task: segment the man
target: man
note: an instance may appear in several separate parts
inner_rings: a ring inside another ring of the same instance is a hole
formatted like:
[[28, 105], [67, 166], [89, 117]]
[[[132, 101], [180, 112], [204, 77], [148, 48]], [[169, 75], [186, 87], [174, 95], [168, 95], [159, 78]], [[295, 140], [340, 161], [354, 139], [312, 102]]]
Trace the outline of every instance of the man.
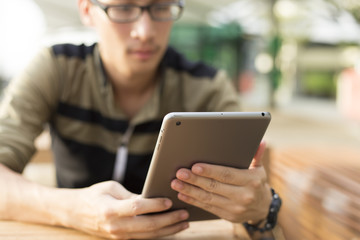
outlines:
[[[169, 199], [143, 199], [138, 194], [141, 190], [163, 115], [171, 111], [238, 111], [239, 107], [235, 91], [222, 73], [199, 63], [190, 63], [175, 51], [167, 46], [172, 24], [181, 14], [183, 1], [143, 0], [77, 0], [83, 24], [95, 28], [99, 37], [98, 43], [91, 46], [57, 45], [41, 52], [21, 75], [13, 80], [4, 98], [0, 111], [0, 218], [69, 227], [107, 238], [122, 239], [154, 238], [173, 234], [187, 228], [188, 213], [184, 210], [159, 213], [170, 208], [172, 203]], [[205, 209], [225, 219], [235, 222], [261, 223], [267, 217], [272, 197], [260, 159], [264, 148], [262, 144], [248, 171], [197, 163], [190, 169], [180, 169], [171, 185], [178, 192], [181, 200]], [[48, 188], [25, 180], [20, 174], [34, 151], [33, 141], [47, 122], [50, 126], [59, 188]]]

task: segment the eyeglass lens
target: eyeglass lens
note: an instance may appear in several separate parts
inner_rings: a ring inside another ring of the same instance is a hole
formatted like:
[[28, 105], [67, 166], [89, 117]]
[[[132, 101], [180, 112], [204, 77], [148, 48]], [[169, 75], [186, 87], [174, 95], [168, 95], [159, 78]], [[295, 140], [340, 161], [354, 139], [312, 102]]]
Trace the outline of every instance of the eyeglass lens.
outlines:
[[[140, 17], [143, 10], [140, 6], [132, 5], [124, 5], [122, 6], [112, 6], [107, 9], [107, 13], [110, 18], [114, 21], [119, 22], [128, 22], [133, 21]], [[147, 8], [152, 18], [159, 21], [176, 20], [180, 16], [181, 12], [181, 8], [178, 4], [174, 3], [167, 4], [157, 4], [151, 5]]]

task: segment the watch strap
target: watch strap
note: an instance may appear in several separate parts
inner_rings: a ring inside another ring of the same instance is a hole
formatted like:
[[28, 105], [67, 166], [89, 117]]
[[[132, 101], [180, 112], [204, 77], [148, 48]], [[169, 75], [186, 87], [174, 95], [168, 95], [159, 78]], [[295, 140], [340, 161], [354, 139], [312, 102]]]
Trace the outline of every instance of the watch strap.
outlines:
[[[266, 219], [265, 224], [266, 225], [260, 224], [264, 222], [262, 221], [258, 224], [254, 225], [254, 224], [245, 223], [243, 224], [247, 231], [252, 232], [258, 231], [262, 233], [266, 231], [270, 231], [271, 230], [276, 226], [278, 213], [280, 209], [282, 202], [282, 201], [279, 195], [271, 188], [272, 198], [272, 200], [269, 208], [269, 212]], [[259, 227], [259, 225], [263, 225], [263, 227]]]

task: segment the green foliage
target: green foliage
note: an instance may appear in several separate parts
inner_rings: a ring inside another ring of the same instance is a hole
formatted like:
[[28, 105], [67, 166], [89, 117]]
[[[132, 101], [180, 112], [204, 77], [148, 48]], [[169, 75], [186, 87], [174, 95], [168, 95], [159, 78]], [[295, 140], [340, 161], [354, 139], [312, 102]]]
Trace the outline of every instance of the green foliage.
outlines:
[[185, 56], [194, 61], [202, 61], [215, 67], [225, 69], [231, 77], [236, 78], [238, 74], [241, 59], [240, 56], [240, 49], [242, 34], [241, 27], [237, 24], [231, 24], [218, 28], [201, 25], [174, 25], [170, 39], [170, 44], [181, 51]]
[[275, 36], [270, 39], [269, 48], [269, 53], [272, 57], [273, 58], [275, 63], [273, 68], [269, 74], [270, 80], [271, 78], [272, 87], [273, 89], [277, 89], [279, 87], [282, 75], [280, 70], [276, 63], [276, 59], [278, 55], [282, 45], [282, 41], [281, 37], [277, 35], [278, 36]]
[[332, 98], [335, 97], [336, 93], [336, 83], [334, 79], [334, 75], [336, 75], [332, 72], [305, 72], [302, 81], [302, 88], [304, 93], [308, 95], [315, 96]]

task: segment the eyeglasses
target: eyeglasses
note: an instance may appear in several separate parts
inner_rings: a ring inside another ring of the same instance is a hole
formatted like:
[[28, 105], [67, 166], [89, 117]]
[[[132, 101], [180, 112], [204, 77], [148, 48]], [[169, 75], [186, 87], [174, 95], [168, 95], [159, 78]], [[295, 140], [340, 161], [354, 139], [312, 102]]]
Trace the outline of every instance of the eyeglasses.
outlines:
[[107, 5], [102, 3], [97, 0], [89, 0], [94, 4], [100, 7], [107, 15], [111, 21], [118, 23], [126, 23], [133, 22], [140, 18], [140, 17], [145, 10], [150, 14], [152, 20], [157, 21], [174, 21], [180, 18], [183, 10], [184, 4], [184, 0], [179, 0], [178, 2], [174, 2], [158, 3], [152, 4], [145, 6], [140, 6], [132, 4]]

